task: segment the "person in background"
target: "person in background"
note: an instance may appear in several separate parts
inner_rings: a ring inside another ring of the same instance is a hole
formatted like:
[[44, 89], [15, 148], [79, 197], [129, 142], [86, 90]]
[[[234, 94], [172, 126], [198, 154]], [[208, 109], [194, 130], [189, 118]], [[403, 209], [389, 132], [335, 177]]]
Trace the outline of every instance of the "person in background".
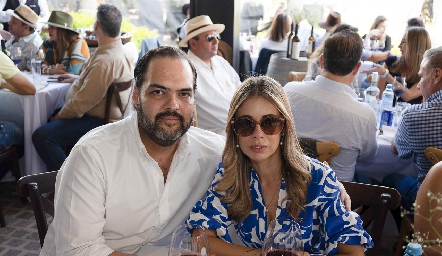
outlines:
[[13, 11], [11, 20], [9, 22], [9, 32], [13, 35], [6, 43], [6, 47], [9, 52], [15, 52], [17, 47], [20, 47], [22, 54], [22, 61], [18, 65], [19, 70], [30, 70], [31, 59], [36, 56], [37, 52], [43, 41], [40, 36], [36, 31], [38, 16], [32, 9], [25, 5], [21, 5]]
[[[36, 14], [40, 16], [37, 26], [37, 31], [41, 31], [43, 24], [40, 22], [46, 22], [48, 19], [50, 14], [48, 6], [47, 0], [0, 0], [0, 22], [2, 22], [4, 26], [4, 31], [9, 31], [8, 27], [10, 27], [8, 23], [11, 18], [11, 14], [15, 9], [21, 5], [25, 5], [31, 8]], [[8, 39], [10, 38], [5, 38]]]
[[[319, 58], [323, 51], [324, 46], [325, 42], [329, 36], [340, 31], [346, 30], [347, 29], [358, 33], [358, 28], [352, 26], [347, 24], [339, 24], [334, 27], [329, 35], [325, 39], [321, 44], [312, 54], [310, 58], [307, 73], [303, 81], [310, 81], [315, 79], [321, 72], [321, 68], [319, 62]], [[385, 52], [376, 51], [376, 52], [363, 49], [362, 52], [361, 61], [371, 61], [376, 62], [384, 60], [391, 55], [389, 51]], [[357, 79], [355, 79], [352, 86], [357, 88]]]
[[[23, 95], [34, 95], [36, 92], [34, 85], [23, 75], [9, 58], [2, 52], [0, 52], [0, 88], [6, 88], [10, 90], [15, 93]], [[23, 145], [23, 132], [15, 123], [3, 121], [0, 121], [0, 151], [3, 151], [11, 146], [15, 144], [19, 145]], [[3, 166], [0, 164], [0, 177], [1, 175]], [[7, 82], [1, 82], [3, 78]]]
[[322, 28], [326, 30], [326, 33], [321, 37], [317, 37], [316, 40], [315, 49], [319, 47], [323, 41], [327, 38], [331, 31], [336, 25], [341, 24], [341, 14], [335, 11], [332, 11], [327, 17], [326, 21], [319, 22], [318, 25]]
[[[358, 102], [357, 96], [350, 86], [356, 76], [361, 65], [360, 59], [362, 52], [362, 41], [357, 33], [350, 30], [344, 30], [333, 34], [325, 41], [323, 53], [319, 58], [319, 62], [322, 69], [321, 74], [313, 81], [288, 83], [284, 88], [290, 101], [295, 122], [297, 126], [297, 135], [301, 138], [305, 138], [323, 141], [334, 141], [341, 147], [338, 155], [334, 156], [329, 164], [336, 173], [338, 179], [344, 181], [353, 181], [355, 174], [356, 161], [368, 163], [375, 159], [378, 147], [376, 138], [377, 128], [376, 118], [374, 110], [366, 103]], [[340, 127], [337, 130], [331, 127]]]
[[[105, 4], [98, 7], [94, 29], [94, 33], [97, 37], [98, 47], [92, 57], [83, 67], [79, 76], [63, 74], [58, 77], [59, 80], [73, 83], [65, 97], [65, 105], [53, 114], [52, 121], [40, 127], [34, 131], [32, 138], [35, 149], [46, 165], [48, 171], [58, 171], [66, 158], [64, 147], [72, 146], [85, 134], [95, 128], [104, 124], [106, 101], [106, 96], [109, 86], [113, 83], [127, 82], [133, 79], [134, 64], [130, 51], [123, 46], [120, 36], [122, 13], [113, 5]], [[110, 120], [115, 121], [121, 119], [121, 113], [115, 99], [111, 103]], [[120, 92], [123, 107], [128, 104], [131, 89]]]
[[132, 98], [136, 113], [122, 121], [99, 127], [85, 135], [73, 149], [57, 176], [55, 199], [55, 217], [49, 228], [41, 253], [45, 256], [69, 254], [74, 255], [100, 256], [105, 255], [131, 255], [137, 252], [141, 246], [169, 246], [172, 231], [186, 219], [194, 204], [203, 197], [212, 180], [225, 143], [225, 138], [212, 132], [192, 126], [195, 105], [196, 71], [186, 54], [177, 48], [163, 46], [150, 51], [139, 60], [135, 69], [135, 86]]
[[185, 29], [185, 25], [190, 18], [190, 4], [184, 4], [182, 8], [182, 12], [186, 17], [179, 27], [177, 28], [177, 32], [179, 36], [179, 40], [181, 40], [186, 36]]
[[41, 47], [45, 54], [45, 58], [41, 73], [50, 75], [57, 74], [71, 73], [78, 75], [83, 64], [88, 60], [90, 55], [88, 46], [85, 40], [79, 37], [79, 35], [77, 31], [73, 29], [73, 18], [69, 13], [53, 10], [47, 23], [48, 25], [49, 39], [44, 41]]
[[442, 162], [439, 162], [430, 169], [417, 194], [416, 201], [417, 208], [416, 206], [414, 217], [414, 224], [415, 234], [419, 234], [423, 239], [422, 243], [426, 245], [423, 249], [426, 256], [438, 256], [442, 251], [442, 244], [440, 242], [442, 238], [441, 232], [442, 228], [442, 210], [440, 207], [440, 199], [442, 195], [442, 186], [439, 184], [442, 179]]
[[[425, 102], [411, 106], [402, 112], [402, 118], [396, 133], [392, 150], [397, 152], [399, 157], [407, 159], [413, 157], [413, 160], [419, 170], [417, 178], [399, 173], [388, 174], [383, 180], [383, 183], [388, 186], [397, 189], [401, 195], [402, 205], [406, 210], [412, 210], [418, 191], [428, 172], [431, 167], [431, 162], [425, 158], [424, 152], [426, 148], [431, 147], [442, 148], [442, 51], [442, 47], [426, 50], [423, 56], [418, 74], [419, 80], [415, 86], [422, 94]], [[412, 28], [408, 28], [410, 33]]]
[[204, 129], [212, 131], [221, 135], [225, 135], [225, 128], [227, 121], [227, 115], [231, 99], [234, 93], [240, 84], [240, 79], [238, 75], [231, 65], [223, 58], [217, 55], [220, 33], [224, 32], [225, 26], [222, 24], [213, 24], [209, 16], [202, 15], [191, 19], [185, 25], [186, 37], [179, 42], [179, 47], [189, 47], [188, 55], [190, 59], [197, 71], [198, 75], [197, 79], [198, 91], [195, 96], [198, 119], [198, 126]]
[[407, 24], [406, 28], [413, 27], [421, 27], [425, 28], [425, 25], [422, 19], [418, 17], [413, 17], [415, 18], [411, 18], [407, 20]]
[[[299, 222], [301, 230], [304, 249], [308, 253], [364, 255], [363, 249], [373, 246], [370, 236], [363, 229], [362, 222], [357, 214], [346, 210], [340, 198], [339, 185], [334, 172], [326, 165], [304, 155], [296, 135], [292, 112], [286, 95], [282, 86], [272, 78], [261, 76], [248, 78], [238, 89], [233, 97], [228, 116], [229, 123], [226, 127], [227, 137], [222, 159], [214, 179], [204, 198], [195, 205], [187, 221], [188, 228], [193, 229], [193, 234], [199, 234], [204, 229], [209, 239], [210, 252], [219, 256], [252, 255], [260, 255], [262, 245], [270, 221], [288, 219]], [[232, 235], [239, 236], [242, 245], [233, 244]], [[234, 226], [235, 235], [228, 232], [229, 226]], [[282, 229], [278, 223], [277, 229]]]
[[267, 37], [263, 39], [260, 43], [260, 47], [259, 51], [264, 48], [277, 51], [286, 51], [288, 42], [287, 35], [290, 31], [292, 22], [290, 15], [283, 13], [279, 13], [281, 14], [276, 15], [272, 23]]
[[[431, 48], [431, 39], [427, 31], [422, 27], [411, 27], [406, 30], [402, 39], [399, 45], [399, 48], [402, 54], [401, 57], [391, 56], [386, 59], [384, 65], [375, 64], [373, 68], [362, 72], [371, 73], [375, 71], [379, 73], [378, 86], [380, 90], [380, 95], [382, 95], [387, 83], [391, 84], [394, 82], [403, 87], [405, 91], [400, 97], [398, 101], [404, 101], [413, 104], [418, 104], [422, 103], [422, 94], [418, 87], [418, 85], [420, 78], [418, 73], [423, 54], [427, 50]], [[401, 85], [399, 82], [395, 82], [395, 76], [399, 76], [406, 77], [406, 86]]]
[[370, 45], [370, 40], [379, 40], [378, 49], [375, 49], [375, 51], [383, 51], [383, 52], [392, 50], [391, 49], [391, 37], [386, 34], [386, 30], [388, 23], [388, 21], [386, 17], [382, 16], [377, 16], [370, 28], [370, 32], [362, 37], [363, 40], [364, 38], [364, 45]]

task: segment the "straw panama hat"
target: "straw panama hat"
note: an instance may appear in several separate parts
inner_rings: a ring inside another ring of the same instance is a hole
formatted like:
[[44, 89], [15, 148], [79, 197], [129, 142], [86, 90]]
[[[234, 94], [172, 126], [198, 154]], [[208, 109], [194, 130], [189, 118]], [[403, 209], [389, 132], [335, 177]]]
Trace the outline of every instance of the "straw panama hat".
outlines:
[[29, 7], [25, 5], [20, 5], [14, 10], [8, 10], [8, 11], [10, 14], [24, 23], [34, 28], [36, 28], [37, 27], [38, 15]]
[[185, 30], [186, 36], [179, 42], [179, 46], [182, 47], [188, 47], [188, 43], [187, 45], [188, 40], [203, 32], [214, 30], [218, 33], [222, 33], [225, 29], [225, 25], [223, 24], [213, 24], [209, 16], [203, 15], [192, 18], [188, 21], [185, 26]]
[[69, 14], [65, 12], [61, 11], [53, 10], [55, 11], [52, 11], [50, 16], [47, 22], [41, 22], [51, 26], [69, 30], [78, 33], [77, 31], [73, 29], [73, 17]]
[[341, 14], [337, 12], [333, 11], [327, 16], [327, 18], [325, 22], [319, 22], [318, 25], [322, 28], [328, 30], [332, 28], [336, 25], [341, 24]]

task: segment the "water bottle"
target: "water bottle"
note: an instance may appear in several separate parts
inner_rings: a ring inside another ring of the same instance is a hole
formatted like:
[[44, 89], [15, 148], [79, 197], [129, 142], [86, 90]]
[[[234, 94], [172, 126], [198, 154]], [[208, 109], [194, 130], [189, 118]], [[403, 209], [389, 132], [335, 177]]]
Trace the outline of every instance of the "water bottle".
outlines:
[[380, 91], [378, 87], [377, 88], [378, 76], [378, 72], [373, 72], [372, 74], [371, 85], [366, 89], [365, 96], [365, 102], [368, 103], [377, 113], [377, 101], [379, 94]]
[[382, 106], [381, 104], [382, 110], [387, 110], [392, 111], [393, 109], [394, 92], [393, 92], [392, 88], [392, 84], [387, 84], [385, 89], [382, 94]]
[[416, 243], [408, 243], [408, 244], [406, 248], [404, 256], [421, 256], [422, 254], [422, 246], [420, 244]]

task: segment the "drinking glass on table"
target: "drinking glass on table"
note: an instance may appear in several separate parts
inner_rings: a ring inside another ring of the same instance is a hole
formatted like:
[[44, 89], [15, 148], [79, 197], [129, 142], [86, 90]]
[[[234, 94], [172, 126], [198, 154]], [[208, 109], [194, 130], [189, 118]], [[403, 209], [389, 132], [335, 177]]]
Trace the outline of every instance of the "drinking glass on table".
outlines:
[[197, 236], [193, 236], [188, 230], [186, 225], [179, 225], [174, 231], [172, 235], [171, 244], [168, 255], [171, 256], [178, 256], [182, 255], [191, 256], [210, 256], [209, 248], [209, 244], [207, 236], [205, 232]]
[[299, 256], [303, 255], [303, 244], [301, 234], [301, 230], [299, 225], [296, 221], [292, 219], [287, 218], [285, 219], [277, 219], [270, 222], [268, 230], [265, 238], [263, 244], [262, 251], [262, 255], [267, 256]]

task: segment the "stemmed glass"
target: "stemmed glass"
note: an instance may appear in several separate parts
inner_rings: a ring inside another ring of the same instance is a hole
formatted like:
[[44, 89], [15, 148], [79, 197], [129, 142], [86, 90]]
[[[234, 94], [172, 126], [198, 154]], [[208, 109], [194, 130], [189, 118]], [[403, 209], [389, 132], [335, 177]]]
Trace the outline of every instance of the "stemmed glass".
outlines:
[[186, 225], [179, 225], [174, 231], [172, 235], [171, 246], [170, 245], [168, 256], [178, 256], [182, 255], [191, 256], [206, 256], [210, 255], [209, 248], [209, 244], [207, 236], [205, 232], [197, 236], [193, 236], [188, 230]]
[[[396, 103], [401, 95], [405, 93], [406, 82], [406, 78], [401, 76], [396, 76], [395, 75], [394, 80], [392, 85], [394, 94], [396, 98]], [[397, 82], [399, 83], [396, 83]], [[397, 104], [396, 105], [397, 107]]]
[[265, 238], [263, 244], [262, 251], [262, 255], [267, 256], [299, 256], [303, 255], [303, 244], [301, 235], [301, 231], [300, 227], [298, 223], [292, 219], [287, 218], [285, 219], [277, 219], [270, 222], [268, 230]]

